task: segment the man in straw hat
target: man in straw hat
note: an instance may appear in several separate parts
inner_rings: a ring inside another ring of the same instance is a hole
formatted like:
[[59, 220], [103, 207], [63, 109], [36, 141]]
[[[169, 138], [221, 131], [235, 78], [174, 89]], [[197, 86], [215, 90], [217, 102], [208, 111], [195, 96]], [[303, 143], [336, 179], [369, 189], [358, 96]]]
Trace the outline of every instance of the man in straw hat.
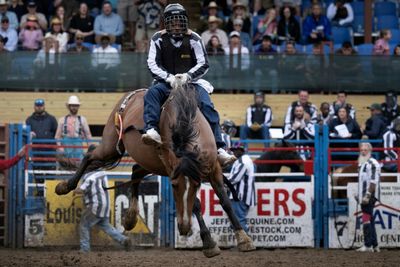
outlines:
[[222, 47], [226, 47], [228, 44], [228, 38], [226, 32], [219, 28], [220, 24], [221, 26], [222, 21], [221, 19], [215, 16], [210, 16], [208, 19], [208, 30], [204, 31], [201, 35], [201, 38], [204, 44], [207, 44], [209, 40], [210, 40], [212, 36], [217, 36], [219, 39], [222, 46]]
[[25, 27], [26, 23], [31, 20], [32, 20], [32, 16], [35, 16], [39, 25], [42, 30], [47, 30], [48, 24], [47, 20], [44, 14], [37, 12], [37, 3], [34, 1], [28, 1], [27, 6], [28, 13], [22, 16], [21, 19], [20, 27], [21, 29]]
[[7, 17], [9, 21], [9, 27], [13, 29], [17, 30], [19, 25], [17, 16], [14, 12], [10, 11], [8, 11], [8, 4], [9, 4], [7, 0], [0, 0], [0, 21], [3, 17]]

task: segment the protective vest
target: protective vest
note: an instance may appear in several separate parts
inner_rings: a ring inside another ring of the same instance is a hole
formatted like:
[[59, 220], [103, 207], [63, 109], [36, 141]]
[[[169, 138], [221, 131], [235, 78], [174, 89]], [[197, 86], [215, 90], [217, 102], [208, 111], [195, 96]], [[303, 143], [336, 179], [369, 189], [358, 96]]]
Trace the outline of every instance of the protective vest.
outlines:
[[263, 105], [260, 107], [256, 105], [251, 105], [251, 122], [254, 123], [263, 124], [265, 121], [265, 117], [269, 107], [267, 105]]
[[185, 73], [189, 71], [193, 67], [196, 65], [196, 58], [191, 48], [190, 41], [190, 35], [184, 35], [181, 46], [176, 48], [171, 42], [170, 38], [167, 34], [162, 35], [161, 52], [161, 66], [166, 69], [167, 72], [174, 75], [180, 73]]
[[335, 16], [333, 19], [333, 20], [338, 21], [342, 19], [344, 19], [348, 17], [348, 12], [346, 7], [343, 6], [338, 8]]

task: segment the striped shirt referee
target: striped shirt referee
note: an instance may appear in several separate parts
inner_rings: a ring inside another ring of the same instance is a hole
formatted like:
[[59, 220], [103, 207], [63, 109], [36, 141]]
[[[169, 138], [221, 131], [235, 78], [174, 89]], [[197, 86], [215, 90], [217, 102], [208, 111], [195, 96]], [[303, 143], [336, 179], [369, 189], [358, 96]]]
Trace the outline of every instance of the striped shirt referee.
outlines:
[[381, 167], [378, 161], [375, 159], [371, 157], [365, 162], [359, 165], [359, 170], [358, 195], [358, 199], [360, 200], [366, 195], [371, 183], [376, 185], [375, 186], [376, 190], [372, 196], [373, 196], [378, 199], [380, 198], [380, 186]]
[[[238, 195], [239, 200], [246, 204], [248, 206], [253, 206], [256, 204], [255, 193], [255, 188], [254, 181], [255, 183], [254, 170], [254, 165], [252, 159], [248, 155], [244, 154], [235, 161], [232, 167], [228, 180], [233, 184]], [[231, 195], [230, 197], [232, 200], [233, 198]]]
[[106, 173], [103, 171], [94, 171], [84, 175], [82, 184], [81, 184], [80, 188], [84, 193], [84, 204], [87, 209], [91, 210], [94, 215], [99, 218], [108, 218], [110, 215], [110, 199], [108, 191], [102, 189], [108, 187], [108, 179]]

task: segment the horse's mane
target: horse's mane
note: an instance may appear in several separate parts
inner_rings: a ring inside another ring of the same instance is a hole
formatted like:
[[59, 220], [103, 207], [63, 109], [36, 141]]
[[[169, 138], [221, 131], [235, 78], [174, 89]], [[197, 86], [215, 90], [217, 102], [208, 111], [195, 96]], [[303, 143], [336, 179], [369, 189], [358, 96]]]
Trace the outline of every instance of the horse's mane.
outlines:
[[195, 127], [196, 123], [197, 103], [197, 97], [196, 90], [189, 85], [182, 85], [175, 89], [171, 93], [171, 103], [175, 110], [175, 116], [176, 120], [174, 125], [171, 125], [172, 137], [172, 148], [174, 153], [181, 161], [174, 171], [174, 176], [172, 179], [176, 178], [180, 173], [193, 179], [198, 182], [200, 182], [203, 170], [202, 169], [202, 163], [199, 156], [199, 151], [195, 143], [196, 140], [199, 135], [199, 129]]

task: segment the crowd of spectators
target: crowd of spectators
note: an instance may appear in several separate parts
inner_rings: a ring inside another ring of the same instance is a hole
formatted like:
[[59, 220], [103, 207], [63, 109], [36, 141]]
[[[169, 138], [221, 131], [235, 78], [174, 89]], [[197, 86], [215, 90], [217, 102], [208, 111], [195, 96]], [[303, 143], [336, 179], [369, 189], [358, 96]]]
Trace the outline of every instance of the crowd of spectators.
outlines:
[[[162, 28], [162, 12], [168, 0], [146, 0], [82, 1], [72, 0], [36, 1], [0, 0], [0, 18], [1, 22], [0, 37], [0, 51], [13, 51], [20, 50], [37, 51], [45, 47], [45, 38], [49, 36], [55, 39], [60, 53], [68, 52], [70, 46], [74, 46], [78, 37], [84, 37], [82, 44], [91, 52], [96, 46], [100, 46], [102, 36], [109, 36], [110, 44], [120, 51], [122, 47], [140, 52], [147, 52], [149, 40], [154, 33]], [[352, 7], [346, 0], [322, 1], [314, 1], [308, 6], [302, 5], [302, 1], [274, 0], [256, 0], [250, 1], [242, 0], [230, 1], [224, 0], [216, 1], [202, 0], [202, 11], [198, 30], [210, 54], [244, 54], [248, 53], [267, 54], [290, 51], [294, 53], [310, 52], [313, 50], [300, 47], [316, 44], [322, 46], [333, 39], [332, 27], [351, 28], [354, 15]], [[381, 31], [370, 53], [376, 55], [400, 54], [400, 46], [393, 46], [390, 28]], [[337, 42], [331, 49], [342, 55], [351, 46], [353, 55], [357, 53], [349, 39], [340, 48]]]

